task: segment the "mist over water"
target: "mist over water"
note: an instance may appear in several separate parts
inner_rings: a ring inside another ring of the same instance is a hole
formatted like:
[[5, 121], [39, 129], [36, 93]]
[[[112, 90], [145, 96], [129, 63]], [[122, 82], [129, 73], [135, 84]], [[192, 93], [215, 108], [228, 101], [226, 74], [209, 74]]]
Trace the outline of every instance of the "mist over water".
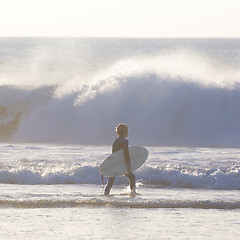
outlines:
[[240, 111], [239, 107], [240, 97], [240, 70], [239, 66], [240, 58], [239, 52], [240, 40], [172, 40], [83, 39], [1, 39], [0, 72], [0, 140], [18, 142], [44, 142], [78, 144], [110, 144], [115, 136], [114, 127], [122, 121], [130, 127], [129, 136], [130, 143], [149, 145], [188, 146], [211, 146], [236, 147], [240, 146]]

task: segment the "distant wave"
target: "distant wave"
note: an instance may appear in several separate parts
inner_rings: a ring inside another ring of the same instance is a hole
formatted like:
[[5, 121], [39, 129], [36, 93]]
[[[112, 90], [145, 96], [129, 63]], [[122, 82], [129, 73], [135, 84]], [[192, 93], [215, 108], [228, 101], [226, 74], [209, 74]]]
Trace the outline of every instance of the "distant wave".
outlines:
[[130, 131], [129, 137], [134, 144], [180, 146], [205, 146], [240, 147], [240, 113], [239, 109], [240, 95], [240, 70], [223, 62], [218, 62], [194, 53], [180, 51], [160, 56], [155, 58], [124, 60], [107, 70], [92, 83], [82, 82], [78, 79], [71, 83], [65, 82], [60, 85], [27, 87], [10, 85], [0, 86], [0, 141], [29, 142], [44, 142], [82, 144], [109, 144], [114, 139], [114, 128], [118, 123], [123, 122], [129, 125]]
[[[229, 169], [204, 169], [172, 167], [167, 167], [157, 168], [146, 166], [136, 171], [136, 177], [138, 185], [149, 186], [153, 186], [161, 188], [167, 188], [171, 187], [182, 188], [191, 188], [214, 189], [231, 189], [240, 190], [240, 168], [236, 166]], [[29, 185], [38, 184], [98, 184], [98, 185], [102, 184], [98, 166], [84, 166], [81, 167], [55, 171], [46, 169], [32, 169], [28, 167], [22, 167], [19, 169], [15, 169], [11, 166], [7, 171], [6, 167], [0, 171], [0, 183], [11, 184], [25, 184]], [[128, 184], [128, 181], [126, 177], [117, 177], [114, 184]], [[105, 184], [108, 178], [104, 178]]]

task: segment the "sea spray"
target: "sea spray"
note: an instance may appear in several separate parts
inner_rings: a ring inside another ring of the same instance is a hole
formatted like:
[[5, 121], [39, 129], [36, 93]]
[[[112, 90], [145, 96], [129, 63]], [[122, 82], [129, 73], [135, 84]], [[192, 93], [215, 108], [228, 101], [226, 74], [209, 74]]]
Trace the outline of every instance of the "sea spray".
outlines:
[[[13, 66], [18, 67], [11, 73], [6, 74], [8, 64], [4, 64], [0, 71], [5, 73], [0, 90], [0, 111], [1, 119], [0, 124], [1, 140], [19, 142], [43, 142], [77, 144], [109, 144], [115, 136], [113, 129], [120, 122], [125, 122], [130, 128], [129, 140], [135, 144], [171, 146], [205, 146], [238, 147], [240, 143], [240, 115], [238, 104], [240, 97], [239, 79], [240, 73], [236, 60], [231, 54], [220, 57], [210, 49], [203, 51], [195, 47], [178, 47], [159, 45], [156, 52], [150, 49], [148, 53], [140, 53], [140, 46], [129, 54], [124, 55], [113, 51], [113, 49], [106, 51], [107, 44], [103, 49], [98, 49], [98, 61], [104, 59], [104, 52], [106, 58], [103, 65], [94, 68], [88, 76], [87, 68], [93, 64], [93, 58], [88, 58], [87, 66], [83, 75], [77, 69], [78, 58], [74, 57], [74, 51], [80, 58], [80, 45], [75, 42], [70, 49], [64, 41], [56, 45], [43, 43], [35, 48], [29, 48], [21, 55], [14, 53], [18, 58]], [[32, 61], [33, 71], [22, 84], [19, 84], [19, 77], [28, 72], [29, 64], [20, 65], [20, 59], [25, 59], [27, 63]], [[68, 63], [64, 71], [64, 63], [63, 52]], [[57, 53], [57, 46], [61, 48], [63, 53]], [[61, 69], [61, 75], [55, 69]], [[231, 56], [233, 61], [227, 61]]]
[[[37, 102], [28, 112], [28, 116], [22, 117], [13, 140], [18, 141], [38, 141], [86, 144], [105, 144], [111, 141], [114, 136], [111, 131], [118, 122], [124, 122], [128, 124], [132, 132], [132, 139], [140, 144], [157, 145], [204, 146], [239, 146], [240, 113], [238, 107], [240, 88], [237, 86], [232, 89], [215, 86], [205, 86], [195, 81], [191, 82], [188, 78], [164, 76], [153, 72], [118, 76], [114, 77], [113, 86], [107, 79], [98, 85], [85, 87], [82, 91], [76, 92], [59, 97], [52, 95], [49, 102], [43, 106], [42, 102]], [[28, 101], [32, 102], [31, 93]]]

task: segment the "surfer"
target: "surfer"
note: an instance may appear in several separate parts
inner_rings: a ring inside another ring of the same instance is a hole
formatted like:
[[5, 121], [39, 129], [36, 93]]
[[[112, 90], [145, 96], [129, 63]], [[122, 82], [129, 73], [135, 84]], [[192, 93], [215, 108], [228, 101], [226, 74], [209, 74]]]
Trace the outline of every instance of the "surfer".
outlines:
[[[130, 160], [128, 148], [128, 140], [126, 139], [128, 136], [128, 128], [127, 126], [123, 124], [119, 124], [116, 128], [116, 132], [118, 136], [114, 141], [112, 145], [112, 153], [113, 153], [122, 149], [124, 150], [124, 154], [128, 172], [129, 173], [124, 176], [128, 177], [131, 191], [135, 191], [135, 176], [132, 172], [131, 166], [130, 164]], [[109, 193], [114, 183], [115, 177], [109, 177], [108, 180], [108, 182], [105, 188], [104, 193], [105, 195], [109, 195]]]

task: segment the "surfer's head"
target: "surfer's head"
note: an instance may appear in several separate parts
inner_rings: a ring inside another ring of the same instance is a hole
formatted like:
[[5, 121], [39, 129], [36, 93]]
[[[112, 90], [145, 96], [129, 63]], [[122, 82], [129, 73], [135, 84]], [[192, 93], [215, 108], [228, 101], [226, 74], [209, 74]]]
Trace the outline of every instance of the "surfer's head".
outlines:
[[119, 124], [116, 128], [116, 133], [120, 136], [126, 138], [128, 135], [128, 127], [124, 124]]

